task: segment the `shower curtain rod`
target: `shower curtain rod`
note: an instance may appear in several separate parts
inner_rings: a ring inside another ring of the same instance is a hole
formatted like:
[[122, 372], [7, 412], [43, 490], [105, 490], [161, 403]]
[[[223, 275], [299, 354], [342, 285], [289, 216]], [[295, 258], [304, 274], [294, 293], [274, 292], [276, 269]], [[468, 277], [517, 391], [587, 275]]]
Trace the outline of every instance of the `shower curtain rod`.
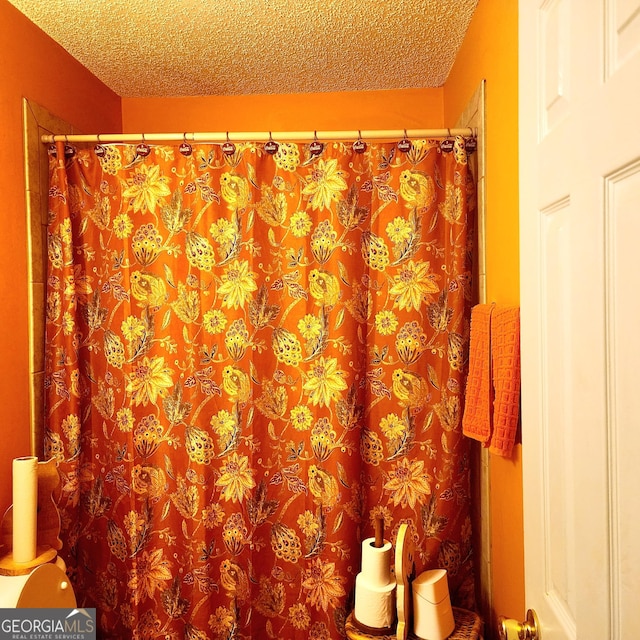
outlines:
[[367, 139], [372, 140], [384, 140], [408, 138], [445, 138], [459, 135], [464, 136], [476, 136], [476, 130], [468, 128], [462, 128], [374, 130], [298, 131], [226, 132], [157, 133], [109, 134], [46, 134], [41, 137], [42, 143], [67, 142], [124, 143], [190, 142], [217, 143], [232, 142], [266, 142], [270, 140], [285, 142], [290, 141], [323, 141]]

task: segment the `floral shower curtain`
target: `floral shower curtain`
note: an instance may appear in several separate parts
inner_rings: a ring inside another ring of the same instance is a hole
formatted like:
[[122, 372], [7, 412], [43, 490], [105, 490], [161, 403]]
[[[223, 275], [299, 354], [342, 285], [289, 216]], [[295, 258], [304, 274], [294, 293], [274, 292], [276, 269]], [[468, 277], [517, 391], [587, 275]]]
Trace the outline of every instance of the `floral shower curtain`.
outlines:
[[384, 517], [386, 537], [394, 541], [400, 523], [408, 523], [418, 552], [416, 569], [446, 567], [454, 605], [473, 607], [468, 449], [460, 428], [469, 328], [474, 187], [462, 138], [457, 138], [452, 153], [442, 152], [438, 141], [414, 140], [408, 152], [391, 143], [371, 144], [361, 153], [338, 141], [313, 154], [308, 144], [280, 144], [272, 154], [261, 144], [237, 144], [225, 153], [220, 145], [152, 146], [148, 155], [134, 145], [79, 146], [69, 155], [61, 143], [52, 159], [49, 198], [46, 372], [47, 405], [46, 452], [60, 463], [63, 550], [80, 604], [97, 608], [100, 638], [267, 638], [326, 640], [342, 637], [360, 564], [360, 545], [377, 517]]

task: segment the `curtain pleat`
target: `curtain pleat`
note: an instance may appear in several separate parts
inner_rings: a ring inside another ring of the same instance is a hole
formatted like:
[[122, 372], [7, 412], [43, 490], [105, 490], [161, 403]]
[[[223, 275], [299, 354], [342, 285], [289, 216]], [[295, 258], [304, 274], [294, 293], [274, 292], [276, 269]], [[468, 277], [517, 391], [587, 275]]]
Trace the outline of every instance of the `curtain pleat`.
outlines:
[[343, 143], [326, 143], [321, 154], [311, 155], [308, 144], [281, 144], [273, 155], [260, 144], [238, 144], [229, 156], [217, 145], [194, 145], [190, 156], [171, 146], [153, 146], [146, 157], [133, 145], [80, 146], [66, 158], [63, 144], [52, 158], [49, 197], [46, 363], [47, 411], [46, 452], [57, 460], [62, 482], [60, 501], [65, 557], [81, 606], [97, 607], [100, 638], [275, 638], [325, 640], [343, 637], [345, 620], [351, 609], [362, 540], [371, 535], [374, 519], [384, 517], [386, 537], [393, 542], [401, 523], [408, 523], [417, 550], [416, 569], [447, 568], [454, 605], [473, 607], [473, 592], [468, 446], [461, 433], [462, 398], [467, 363], [475, 189], [461, 137], [447, 154], [436, 141], [414, 140], [410, 152], [400, 152], [394, 144], [369, 144], [364, 154]]

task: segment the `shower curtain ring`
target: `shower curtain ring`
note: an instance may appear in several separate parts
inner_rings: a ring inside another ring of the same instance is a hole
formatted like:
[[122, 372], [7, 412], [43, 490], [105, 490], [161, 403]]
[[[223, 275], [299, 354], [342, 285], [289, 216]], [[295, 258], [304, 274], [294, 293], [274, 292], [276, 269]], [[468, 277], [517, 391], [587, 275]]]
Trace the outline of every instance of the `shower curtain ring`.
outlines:
[[225, 155], [230, 156], [234, 154], [236, 150], [235, 146], [230, 140], [229, 131], [226, 131], [226, 142], [222, 146], [222, 150]]
[[145, 136], [143, 132], [141, 135], [142, 139], [142, 143], [138, 144], [136, 148], [136, 154], [142, 158], [147, 157], [150, 153], [150, 147], [146, 143]]
[[353, 147], [353, 148], [356, 153], [363, 154], [367, 147], [366, 143], [362, 140], [361, 130], [358, 130], [358, 139], [354, 142]]
[[179, 151], [183, 156], [187, 157], [191, 155], [192, 153], [192, 146], [188, 143], [187, 138], [187, 134], [185, 131], [183, 134], [183, 141], [181, 145], [179, 147]]
[[324, 144], [318, 140], [317, 134], [317, 130], [314, 130], [314, 139], [309, 146], [310, 153], [314, 156], [319, 156], [323, 152], [324, 148]]
[[273, 155], [278, 152], [279, 145], [273, 140], [271, 131], [269, 131], [269, 140], [265, 143], [264, 148], [268, 154]]

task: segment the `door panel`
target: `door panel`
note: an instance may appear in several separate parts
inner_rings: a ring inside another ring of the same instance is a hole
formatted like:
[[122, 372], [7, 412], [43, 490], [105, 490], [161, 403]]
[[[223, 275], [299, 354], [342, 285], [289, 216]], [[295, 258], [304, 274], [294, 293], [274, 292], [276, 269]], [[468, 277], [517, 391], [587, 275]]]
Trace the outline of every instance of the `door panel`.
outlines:
[[640, 628], [637, 621], [640, 589], [640, 528], [637, 515], [640, 511], [640, 467], [637, 454], [640, 447], [640, 431], [638, 427], [640, 412], [640, 397], [637, 386], [637, 377], [627, 373], [636, 370], [640, 361], [640, 340], [632, 338], [638, 333], [640, 315], [637, 300], [637, 242], [640, 184], [640, 162], [634, 164], [608, 177], [605, 184], [606, 236], [607, 341], [609, 345], [607, 356], [608, 386], [609, 397], [607, 411], [609, 455], [608, 459], [609, 477], [611, 598], [613, 612], [612, 625], [618, 637], [625, 638], [637, 637]]
[[537, 611], [545, 640], [639, 638], [640, 566], [640, 468], [636, 458], [640, 445], [640, 394], [636, 383], [640, 349], [640, 297], [638, 289], [640, 246], [640, 95], [640, 0], [519, 0], [520, 35], [520, 192], [523, 461], [525, 513], [525, 561], [527, 606]]

